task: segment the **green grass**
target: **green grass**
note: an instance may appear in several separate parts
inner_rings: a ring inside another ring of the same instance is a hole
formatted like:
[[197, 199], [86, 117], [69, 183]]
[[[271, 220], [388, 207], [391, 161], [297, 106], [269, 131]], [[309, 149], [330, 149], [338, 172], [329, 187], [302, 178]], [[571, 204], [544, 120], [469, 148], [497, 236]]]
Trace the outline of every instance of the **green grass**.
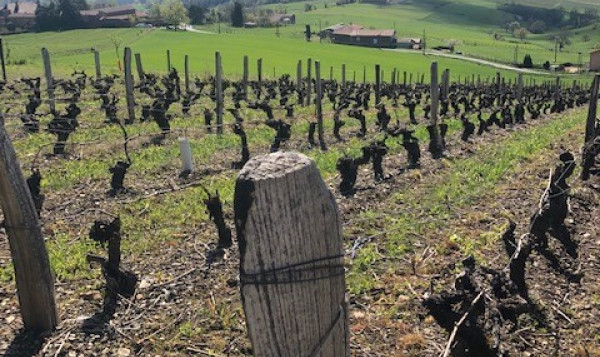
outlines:
[[[401, 205], [402, 209], [385, 218], [385, 242], [380, 241], [380, 247], [384, 245], [386, 260], [393, 261], [400, 259], [411, 250], [416, 237], [422, 238], [424, 233], [442, 232], [444, 227], [451, 222], [452, 218], [457, 210], [468, 208], [471, 204], [487, 196], [493, 195], [497, 184], [510, 174], [519, 170], [519, 164], [537, 157], [562, 136], [573, 130], [580, 130], [585, 119], [584, 112], [580, 112], [555, 118], [545, 125], [513, 133], [510, 137], [495, 143], [471, 157], [447, 163], [449, 170], [445, 171], [432, 185], [418, 190], [408, 190], [399, 192], [390, 197], [390, 205], [384, 205], [387, 213], [394, 205]], [[375, 284], [373, 275], [368, 273], [379, 259], [370, 246], [359, 252], [348, 276], [351, 293], [363, 292]], [[498, 229], [483, 234], [476, 240], [454, 234], [447, 237], [438, 236], [440, 245], [446, 238], [456, 245], [466, 254], [477, 253], [483, 245], [494, 241], [498, 235]], [[370, 212], [371, 216], [385, 213], [383, 212]]]
[[[183, 71], [183, 59], [187, 53], [190, 57], [190, 70], [193, 75], [201, 76], [213, 72], [215, 51], [221, 51], [225, 76], [240, 77], [242, 73], [243, 55], [250, 57], [250, 77], [257, 78], [256, 59], [263, 58], [263, 77], [271, 78], [287, 73], [295, 75], [297, 61], [302, 60], [306, 72], [306, 60], [310, 58], [321, 62], [322, 78], [329, 78], [329, 67], [334, 67], [334, 77], [341, 78], [341, 64], [346, 64], [347, 78], [352, 79], [355, 72], [357, 80], [362, 80], [364, 67], [367, 71], [367, 80], [374, 80], [374, 64], [380, 64], [387, 81], [393, 68], [397, 68], [401, 72], [420, 74], [428, 73], [431, 62], [438, 61], [440, 68], [450, 68], [453, 75], [465, 77], [475, 73], [485, 77], [494, 76], [497, 70], [493, 68], [451, 59], [445, 59], [417, 54], [396, 53], [374, 49], [315, 42], [308, 43], [300, 39], [262, 35], [247, 31], [217, 35], [170, 31], [157, 29], [145, 33], [135, 29], [120, 30], [106, 30], [106, 36], [96, 37], [97, 32], [90, 32], [93, 36], [87, 37], [91, 30], [78, 30], [57, 34], [49, 33], [17, 35], [5, 40], [11, 48], [10, 55], [12, 59], [25, 59], [28, 64], [8, 67], [8, 75], [13, 78], [22, 74], [41, 75], [43, 66], [39, 49], [40, 43], [45, 43], [51, 54], [54, 73], [61, 75], [71, 74], [74, 70], [86, 70], [89, 74], [94, 73], [93, 53], [89, 49], [95, 45], [101, 52], [101, 60], [104, 73], [118, 73], [115, 50], [109, 38], [113, 34], [123, 38], [123, 46], [130, 46], [133, 52], [140, 52], [145, 71], [167, 72], [166, 51], [170, 49], [172, 65], [179, 70]], [[507, 71], [500, 71], [506, 76], [516, 76]], [[62, 41], [71, 43], [58, 45]]]

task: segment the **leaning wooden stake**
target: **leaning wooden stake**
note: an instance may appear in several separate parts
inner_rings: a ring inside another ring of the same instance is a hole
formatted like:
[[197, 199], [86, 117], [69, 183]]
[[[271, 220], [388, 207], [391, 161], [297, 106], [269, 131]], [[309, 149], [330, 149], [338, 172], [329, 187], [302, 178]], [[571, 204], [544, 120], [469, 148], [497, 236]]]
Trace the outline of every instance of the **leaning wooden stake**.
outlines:
[[27, 184], [24, 178], [12, 144], [4, 127], [4, 120], [0, 117], [0, 206], [4, 215], [5, 227], [8, 237], [14, 269], [20, 309], [24, 325], [27, 330], [38, 331], [49, 331], [54, 329], [58, 323], [57, 310], [54, 293], [54, 281], [51, 270], [49, 259], [36, 209]]
[[139, 53], [135, 53], [134, 56], [136, 64], [137, 74], [138, 72], [138, 77], [140, 81], [144, 79], [145, 74], [144, 73], [143, 67], [141, 59], [141, 54]]
[[339, 213], [334, 198], [321, 177], [315, 163], [304, 155], [292, 152], [278, 152], [254, 158], [245, 165], [236, 182], [234, 204], [235, 220], [240, 253], [240, 276], [242, 300], [254, 356], [305, 357], [346, 357], [350, 355], [347, 305], [345, 299], [342, 235]]
[[50, 54], [46, 48], [42, 48], [42, 54], [44, 65], [45, 74], [47, 86], [47, 91], [49, 98], [49, 103], [50, 111], [53, 112], [55, 111], [55, 104], [54, 85], [51, 67]]

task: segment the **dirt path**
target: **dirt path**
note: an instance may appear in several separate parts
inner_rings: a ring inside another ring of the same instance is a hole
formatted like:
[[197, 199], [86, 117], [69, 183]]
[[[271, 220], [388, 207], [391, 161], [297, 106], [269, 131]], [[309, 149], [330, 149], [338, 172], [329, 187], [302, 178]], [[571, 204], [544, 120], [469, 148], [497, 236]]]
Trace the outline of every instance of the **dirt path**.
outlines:
[[[439, 57], [449, 58], [456, 59], [464, 61], [476, 63], [482, 65], [488, 66], [499, 69], [517, 72], [518, 73], [540, 75], [551, 75], [551, 72], [546, 72], [529, 69], [518, 68], [513, 66], [490, 61], [466, 56], [462, 55], [443, 53], [443, 52], [427, 50], [425, 54], [426, 56], [429, 55]], [[421, 51], [402, 49], [384, 49], [387, 51], [399, 52], [404, 53], [409, 53], [417, 55], [424, 55]]]

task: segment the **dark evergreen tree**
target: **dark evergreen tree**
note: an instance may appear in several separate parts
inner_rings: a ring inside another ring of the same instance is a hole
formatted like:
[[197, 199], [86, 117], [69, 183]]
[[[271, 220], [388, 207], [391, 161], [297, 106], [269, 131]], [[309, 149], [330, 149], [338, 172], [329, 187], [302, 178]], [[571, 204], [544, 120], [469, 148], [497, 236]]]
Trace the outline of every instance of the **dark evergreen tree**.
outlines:
[[528, 53], [524, 58], [523, 65], [524, 68], [533, 68], [533, 62], [531, 57]]
[[231, 23], [232, 27], [243, 27], [244, 25], [244, 14], [242, 4], [236, 1], [232, 9], [230, 17], [231, 17]]
[[190, 19], [190, 23], [194, 25], [200, 25], [204, 24], [206, 20], [206, 16], [209, 10], [197, 4], [190, 4], [187, 8], [188, 12], [188, 16]]

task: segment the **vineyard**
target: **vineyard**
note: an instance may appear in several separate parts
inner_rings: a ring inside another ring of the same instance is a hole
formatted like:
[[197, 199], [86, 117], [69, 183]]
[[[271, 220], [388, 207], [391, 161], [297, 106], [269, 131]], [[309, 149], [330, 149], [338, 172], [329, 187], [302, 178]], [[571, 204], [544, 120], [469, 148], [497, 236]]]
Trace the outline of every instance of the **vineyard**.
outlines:
[[[0, 308], [2, 320], [0, 351], [8, 356], [240, 356], [245, 355], [342, 356], [600, 356], [600, 288], [598, 282], [598, 183], [596, 157], [600, 150], [596, 112], [599, 80], [568, 83], [563, 79], [465, 75], [459, 80], [433, 62], [427, 75], [377, 66], [352, 77], [343, 66], [335, 79], [318, 61], [298, 61], [295, 73], [265, 78], [259, 63], [256, 78], [250, 78], [246, 58], [239, 78], [227, 78], [217, 52], [212, 75], [195, 76], [188, 63], [165, 74], [145, 72], [140, 55], [125, 47], [122, 75], [102, 75], [97, 54], [94, 76], [76, 71], [69, 76], [54, 76], [49, 51], [42, 49], [45, 69], [39, 77], [10, 79], [0, 87], [2, 154], [10, 160], [13, 147], [18, 163], [3, 172], [17, 175], [30, 193], [24, 198], [0, 180], [4, 221], [0, 234]], [[46, 245], [52, 277], [45, 287], [23, 279], [30, 263], [16, 257], [41, 260], [39, 246], [20, 246], [15, 238], [30, 234]], [[249, 274], [253, 248], [252, 235], [270, 237], [273, 263]], [[27, 293], [42, 301], [46, 292], [54, 296], [57, 311], [26, 312]], [[277, 304], [267, 301], [269, 324], [251, 301], [268, 293]], [[317, 320], [304, 295], [317, 306], [332, 304], [330, 316]], [[55, 330], [41, 335], [31, 332], [41, 325]], [[317, 255], [297, 262], [300, 250]], [[14, 223], [19, 209], [30, 219]], [[22, 198], [14, 206], [7, 197]]]

